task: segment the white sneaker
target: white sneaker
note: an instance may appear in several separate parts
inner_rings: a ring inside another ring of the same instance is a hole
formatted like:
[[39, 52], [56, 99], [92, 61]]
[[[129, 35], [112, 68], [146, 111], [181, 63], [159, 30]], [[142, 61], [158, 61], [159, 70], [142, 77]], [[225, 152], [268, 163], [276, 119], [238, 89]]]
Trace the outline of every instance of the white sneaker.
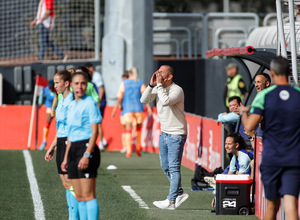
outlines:
[[159, 208], [162, 209], [171, 210], [175, 210], [175, 204], [172, 204], [167, 198], [166, 200], [160, 201], [154, 201], [153, 204], [154, 205]]
[[102, 142], [105, 148], [109, 145], [108, 144], [105, 138], [103, 136], [102, 141]]
[[127, 152], [127, 148], [125, 147], [119, 152], [122, 153], [126, 153]]
[[176, 198], [175, 205], [176, 208], [180, 206], [189, 196], [188, 194], [184, 192], [184, 193], [180, 195]]
[[99, 143], [99, 147], [100, 151], [104, 151], [105, 149], [102, 142], [100, 140]]

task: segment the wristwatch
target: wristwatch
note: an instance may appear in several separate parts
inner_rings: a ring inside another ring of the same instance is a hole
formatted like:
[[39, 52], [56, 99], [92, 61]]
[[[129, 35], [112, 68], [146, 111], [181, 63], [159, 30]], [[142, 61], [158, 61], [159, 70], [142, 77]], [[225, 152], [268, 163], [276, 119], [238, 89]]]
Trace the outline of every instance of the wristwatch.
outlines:
[[84, 157], [89, 158], [90, 157], [90, 153], [86, 151], [85, 151], [83, 155]]

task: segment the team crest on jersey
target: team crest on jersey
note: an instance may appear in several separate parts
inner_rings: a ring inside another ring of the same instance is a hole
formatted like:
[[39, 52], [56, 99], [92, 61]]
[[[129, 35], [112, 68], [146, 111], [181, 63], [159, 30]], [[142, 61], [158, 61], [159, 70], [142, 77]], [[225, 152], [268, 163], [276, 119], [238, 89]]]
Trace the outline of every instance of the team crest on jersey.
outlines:
[[283, 90], [279, 93], [279, 97], [284, 101], [288, 100], [290, 96], [289, 92], [287, 90]]

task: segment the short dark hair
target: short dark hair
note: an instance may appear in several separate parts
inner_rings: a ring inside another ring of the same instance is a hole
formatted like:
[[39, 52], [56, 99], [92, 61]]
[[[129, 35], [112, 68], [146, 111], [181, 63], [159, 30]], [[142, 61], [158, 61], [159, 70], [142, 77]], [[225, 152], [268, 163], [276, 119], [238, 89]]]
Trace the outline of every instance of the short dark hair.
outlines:
[[263, 75], [267, 82], [268, 80], [271, 84], [271, 76], [270, 78], [269, 74], [265, 73], [258, 73], [256, 76], [262, 75], [262, 77]]
[[87, 62], [84, 66], [88, 68], [93, 67], [92, 63], [91, 62]]
[[175, 75], [175, 71], [174, 68], [168, 65], [162, 65], [166, 67], [167, 67], [168, 71], [168, 73], [172, 75], [174, 80]]
[[48, 81], [48, 85], [49, 87], [53, 87], [54, 85], [54, 80], [52, 79]]
[[89, 83], [92, 79], [91, 72], [89, 69], [88, 70], [86, 66], [80, 66], [76, 69], [79, 70], [80, 70], [85, 73], [86, 73], [88, 77], [88, 78]]
[[274, 71], [275, 75], [279, 76], [280, 75], [286, 76], [290, 75], [290, 64], [288, 60], [287, 59], [280, 56], [278, 56], [273, 59], [272, 60], [270, 64], [270, 69]]
[[238, 151], [239, 150], [244, 150], [248, 148], [248, 146], [245, 141], [243, 137], [239, 134], [241, 133], [235, 132], [230, 134], [226, 137], [229, 137], [233, 138], [233, 142], [235, 143], [239, 143]]
[[237, 100], [238, 104], [242, 104], [240, 103], [242, 102], [240, 97], [236, 96], [233, 96], [229, 98], [228, 101], [229, 102], [234, 101], [232, 100]]

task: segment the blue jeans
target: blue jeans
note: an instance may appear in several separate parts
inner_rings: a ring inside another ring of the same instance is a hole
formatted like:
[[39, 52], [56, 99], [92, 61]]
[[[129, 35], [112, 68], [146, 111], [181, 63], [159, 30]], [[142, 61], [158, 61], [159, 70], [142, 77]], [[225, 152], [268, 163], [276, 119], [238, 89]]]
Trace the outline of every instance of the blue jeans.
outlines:
[[184, 145], [186, 141], [187, 135], [174, 135], [168, 134], [161, 132], [159, 143], [159, 155], [160, 159], [161, 167], [168, 178], [170, 182], [170, 187], [169, 194], [167, 197], [167, 199], [174, 203], [178, 195], [183, 193], [181, 182], [181, 175], [180, 171]]
[[50, 32], [51, 31], [42, 24], [38, 25], [38, 26], [40, 33], [40, 50], [39, 59], [40, 61], [43, 60], [47, 45], [48, 46], [50, 46], [54, 51], [61, 59], [63, 58], [63, 54], [58, 48], [52, 41], [51, 42], [49, 38]]

